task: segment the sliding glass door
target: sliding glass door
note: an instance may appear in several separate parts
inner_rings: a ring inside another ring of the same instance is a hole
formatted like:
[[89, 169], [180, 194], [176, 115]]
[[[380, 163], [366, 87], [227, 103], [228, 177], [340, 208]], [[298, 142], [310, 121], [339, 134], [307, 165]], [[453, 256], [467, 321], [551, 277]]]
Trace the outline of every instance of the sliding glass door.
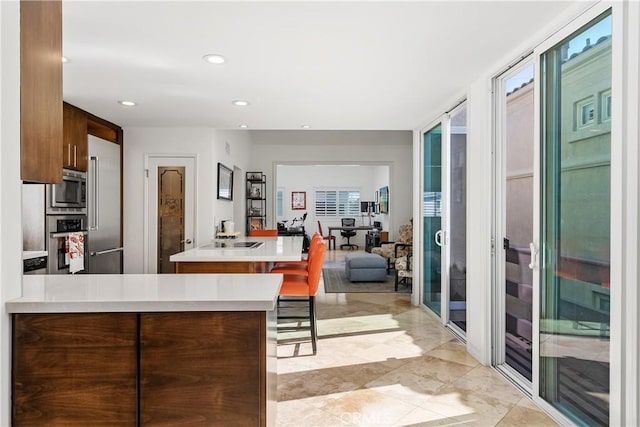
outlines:
[[423, 159], [422, 212], [423, 242], [422, 275], [423, 279], [422, 294], [422, 302], [437, 314], [441, 314], [442, 285], [442, 274], [442, 217], [442, 126], [439, 124], [423, 134], [423, 141], [422, 145]]
[[495, 169], [496, 177], [496, 204], [495, 209], [496, 227], [495, 262], [496, 328], [494, 339], [494, 363], [507, 375], [527, 389], [531, 389], [533, 344], [533, 279], [530, 267], [531, 259], [530, 243], [534, 241], [533, 231], [534, 173], [534, 100], [534, 65], [531, 59], [516, 66], [496, 79], [495, 101], [497, 118]]
[[467, 132], [466, 103], [462, 103], [443, 118], [441, 122], [423, 133], [422, 146], [423, 159], [422, 214], [423, 250], [422, 265], [423, 277], [422, 302], [439, 316], [461, 336], [466, 333], [466, 239], [466, 198]]
[[610, 282], [611, 90], [612, 74], [611, 37], [611, 15], [605, 14], [541, 54], [541, 158], [540, 303], [539, 392], [541, 397], [559, 411], [581, 425], [607, 425], [609, 421], [609, 387], [610, 287], [615, 285]]
[[467, 114], [466, 103], [464, 103], [450, 113], [448, 124], [448, 159], [447, 166], [448, 175], [447, 222], [447, 242], [448, 294], [449, 306], [448, 321], [462, 332], [466, 332], [466, 306], [467, 302], [466, 293], [466, 250], [467, 246], [466, 219], [467, 212], [466, 205], [466, 173], [467, 159], [466, 155], [467, 141]]

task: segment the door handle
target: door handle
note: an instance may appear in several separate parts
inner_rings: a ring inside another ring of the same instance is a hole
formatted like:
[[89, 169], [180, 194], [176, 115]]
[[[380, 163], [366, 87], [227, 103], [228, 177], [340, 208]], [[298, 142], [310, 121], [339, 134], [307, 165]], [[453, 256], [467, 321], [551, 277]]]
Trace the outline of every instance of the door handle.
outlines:
[[443, 230], [438, 230], [434, 235], [434, 241], [438, 246], [442, 247], [443, 245], [442, 239], [444, 232]]
[[185, 239], [180, 241], [182, 242], [180, 243], [187, 244], [191, 244], [192, 242], [192, 240], [190, 239]]
[[528, 267], [533, 270], [534, 269], [538, 267], [538, 253], [536, 245], [532, 242], [530, 242], [529, 247], [530, 247], [531, 257], [531, 261]]

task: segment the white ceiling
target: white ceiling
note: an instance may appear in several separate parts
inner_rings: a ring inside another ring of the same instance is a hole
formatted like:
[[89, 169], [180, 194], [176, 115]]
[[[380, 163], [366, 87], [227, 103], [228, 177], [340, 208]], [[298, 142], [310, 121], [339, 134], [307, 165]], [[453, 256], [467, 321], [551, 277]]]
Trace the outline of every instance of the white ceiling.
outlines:
[[[313, 129], [358, 130], [407, 130], [415, 128], [457, 98], [464, 96], [464, 88], [482, 74], [499, 66], [500, 60], [573, 3], [557, 1], [511, 1], [347, 2], [127, 2], [63, 1], [63, 49], [70, 62], [64, 65], [64, 100], [122, 126], [203, 126], [234, 130], [244, 123], [251, 129], [298, 129], [306, 123]], [[227, 57], [226, 65], [211, 65], [202, 60], [203, 54], [218, 53]], [[121, 107], [117, 100], [134, 100], [140, 104], [135, 107]], [[240, 99], [251, 102], [249, 107], [235, 107], [230, 101]]]

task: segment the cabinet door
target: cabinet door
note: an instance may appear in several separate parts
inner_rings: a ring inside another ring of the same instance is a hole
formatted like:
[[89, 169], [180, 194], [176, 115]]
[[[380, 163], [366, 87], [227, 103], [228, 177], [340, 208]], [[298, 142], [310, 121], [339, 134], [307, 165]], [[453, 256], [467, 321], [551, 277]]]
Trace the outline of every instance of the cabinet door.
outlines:
[[88, 314], [16, 314], [13, 318], [13, 426], [32, 425], [61, 426], [77, 425], [136, 426], [136, 383], [137, 361], [136, 339], [137, 319], [135, 314], [92, 313]]
[[63, 109], [63, 128], [64, 140], [62, 152], [63, 163], [63, 167], [81, 171], [87, 171], [88, 142], [87, 125], [87, 118], [85, 113], [65, 103]]
[[62, 149], [63, 136], [62, 87], [62, 6], [60, 1], [20, 1], [20, 50], [21, 64], [20, 68], [21, 92], [20, 110], [21, 118], [20, 126], [21, 150], [21, 179], [25, 181], [47, 183], [62, 182], [62, 165], [60, 153]]
[[141, 425], [156, 425], [257, 426], [265, 424], [265, 407], [266, 368], [265, 361], [265, 312], [189, 312], [185, 313], [152, 313], [140, 315], [140, 415]]

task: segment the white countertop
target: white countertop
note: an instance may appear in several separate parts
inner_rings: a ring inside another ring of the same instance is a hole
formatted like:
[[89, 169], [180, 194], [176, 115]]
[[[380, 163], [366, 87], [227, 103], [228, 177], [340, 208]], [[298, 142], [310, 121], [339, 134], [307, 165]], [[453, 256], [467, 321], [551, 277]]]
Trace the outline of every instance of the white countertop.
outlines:
[[[303, 238], [299, 236], [255, 237], [242, 236], [235, 239], [220, 239], [212, 240], [211, 243], [203, 246], [170, 256], [170, 262], [254, 262], [267, 261], [271, 262], [284, 261], [295, 261], [301, 259]], [[240, 249], [212, 248], [207, 246], [215, 242], [231, 243], [236, 242], [262, 242], [262, 246], [252, 249]]]
[[109, 312], [154, 312], [179, 311], [274, 311], [283, 276], [279, 274], [180, 274], [100, 275], [23, 275], [23, 297], [5, 302], [8, 313], [64, 313]]
[[48, 256], [48, 252], [43, 250], [44, 251], [23, 251], [22, 254], [22, 258], [23, 260], [36, 258], [46, 256]]

